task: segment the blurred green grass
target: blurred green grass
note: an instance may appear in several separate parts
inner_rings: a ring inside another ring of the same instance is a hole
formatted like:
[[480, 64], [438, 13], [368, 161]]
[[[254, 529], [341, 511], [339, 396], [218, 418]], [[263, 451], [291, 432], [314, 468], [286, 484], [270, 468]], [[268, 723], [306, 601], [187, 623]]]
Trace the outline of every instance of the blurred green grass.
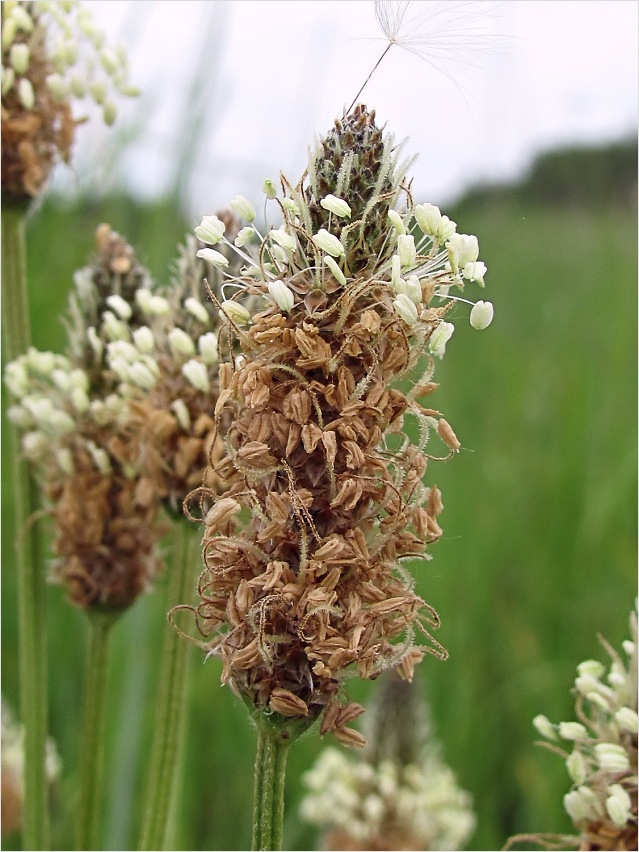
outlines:
[[[497, 312], [492, 326], [481, 334], [469, 328], [466, 310], [456, 309], [457, 328], [434, 378], [442, 385], [429, 400], [445, 414], [462, 441], [462, 453], [447, 463], [430, 462], [427, 479], [442, 488], [444, 538], [431, 549], [433, 560], [416, 568], [419, 592], [440, 612], [443, 624], [438, 636], [451, 654], [447, 663], [427, 658], [422, 665], [422, 679], [446, 758], [474, 799], [479, 826], [469, 849], [496, 849], [516, 832], [569, 830], [561, 799], [570, 784], [561, 760], [534, 745], [533, 716], [543, 712], [554, 721], [574, 718], [570, 689], [577, 663], [591, 656], [606, 660], [595, 634], [602, 633], [616, 646], [627, 636], [627, 620], [636, 596], [636, 410], [636, 295], [637, 217], [633, 193], [585, 196], [581, 186], [577, 202], [559, 205], [540, 194], [478, 191], [446, 212], [459, 223], [458, 231], [478, 234], [482, 257], [489, 269], [485, 294], [470, 284], [469, 297], [493, 300]], [[174, 825], [174, 849], [249, 849], [254, 737], [244, 710], [228, 689], [219, 687], [220, 665], [193, 649], [180, 814]], [[190, 227], [173, 200], [144, 207], [124, 197], [66, 206], [50, 202], [35, 213], [29, 225], [29, 274], [34, 343], [40, 348], [63, 348], [64, 332], [57, 318], [65, 305], [74, 270], [88, 262], [96, 225], [106, 220], [129, 240], [157, 279], [166, 281], [176, 245]], [[162, 632], [167, 628], [162, 581], [122, 619], [114, 634], [109, 704], [108, 759], [111, 776], [103, 829], [107, 849], [135, 849], [144, 781], [144, 762], [150, 743]], [[51, 728], [65, 767], [54, 798], [54, 849], [73, 844], [73, 800], [86, 625], [81, 614], [66, 604], [61, 588], [49, 588], [49, 617], [42, 638], [49, 643]], [[2, 640], [3, 694], [17, 708], [15, 578], [13, 573], [11, 495], [3, 477]], [[323, 747], [313, 732], [292, 749], [288, 774], [285, 843], [291, 849], [312, 849], [318, 840], [295, 816], [301, 793], [300, 776]], [[376, 684], [348, 683], [351, 696], [364, 702]], [[18, 838], [9, 838], [4, 848], [17, 848]]]

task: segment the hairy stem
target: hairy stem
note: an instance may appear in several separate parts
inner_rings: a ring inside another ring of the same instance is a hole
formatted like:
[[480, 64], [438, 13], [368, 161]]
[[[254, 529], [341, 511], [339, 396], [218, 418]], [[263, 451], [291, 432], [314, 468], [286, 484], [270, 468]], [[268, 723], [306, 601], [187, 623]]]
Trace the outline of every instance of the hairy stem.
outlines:
[[[182, 751], [187, 684], [189, 645], [167, 623], [160, 663], [160, 681], [158, 690], [156, 715], [139, 850], [162, 850], [167, 848], [169, 818], [172, 798], [175, 792], [178, 762]], [[173, 529], [173, 551], [167, 595], [167, 603], [169, 609], [185, 601], [192, 591], [197, 571], [193, 567], [198, 563], [193, 545], [199, 546], [200, 540], [192, 525], [184, 519], [175, 523]]]
[[[47, 793], [45, 754], [47, 733], [46, 596], [45, 582], [36, 560], [35, 532], [27, 527], [37, 505], [37, 493], [28, 464], [22, 456], [20, 432], [14, 424], [8, 424], [15, 523], [15, 544], [18, 587], [20, 716], [24, 729], [24, 794], [22, 817], [23, 849], [49, 850]], [[26, 206], [11, 204], [3, 199], [2, 216], [2, 335], [5, 364], [24, 353], [30, 344], [30, 331], [26, 271]]]
[[263, 766], [264, 760], [264, 751], [266, 739], [265, 735], [258, 731], [256, 750], [253, 797], [253, 814], [252, 837], [252, 850], [257, 850], [261, 848], [261, 813], [258, 813], [258, 809], [262, 800], [263, 778], [263, 774], [258, 768]]
[[255, 764], [252, 845], [252, 850], [281, 850], [282, 844], [284, 813], [284, 796], [287, 758], [290, 746], [314, 724], [315, 718], [287, 718], [275, 713], [265, 714], [256, 710], [245, 697], [249, 710], [253, 716], [257, 727], [257, 747]]
[[101, 848], [99, 842], [100, 818], [103, 808], [104, 744], [109, 642], [112, 627], [119, 616], [120, 611], [89, 610], [89, 647], [80, 748], [80, 766], [79, 770], [80, 792], [77, 816], [78, 834], [78, 850], [97, 850]]
[[282, 840], [284, 809], [284, 796], [286, 764], [291, 742], [282, 738], [282, 732], [267, 724], [257, 724], [257, 750], [255, 768], [253, 826], [253, 837], [252, 846], [253, 850], [281, 850]]

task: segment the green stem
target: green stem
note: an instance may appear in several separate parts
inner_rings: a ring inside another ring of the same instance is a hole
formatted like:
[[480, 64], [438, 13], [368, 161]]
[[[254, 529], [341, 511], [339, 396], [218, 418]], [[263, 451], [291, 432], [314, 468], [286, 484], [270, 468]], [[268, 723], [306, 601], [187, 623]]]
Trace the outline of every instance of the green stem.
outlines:
[[264, 755], [266, 736], [262, 731], [258, 729], [255, 764], [254, 780], [253, 801], [252, 850], [257, 850], [261, 848], [261, 812], [257, 809], [261, 807], [262, 799], [262, 793], [264, 782], [263, 773], [260, 769], [264, 764], [265, 757]]
[[2, 311], [4, 355], [8, 362], [25, 352], [30, 343], [30, 329], [27, 290], [26, 257], [26, 240], [25, 236], [27, 207], [7, 203], [3, 197], [2, 216]]
[[286, 763], [291, 742], [283, 741], [279, 732], [267, 725], [258, 724], [257, 733], [258, 737], [255, 770], [255, 776], [253, 824], [253, 850], [281, 850], [282, 840], [284, 809], [284, 796]]
[[[23, 849], [49, 850], [49, 827], [45, 762], [48, 711], [46, 654], [46, 586], [35, 556], [34, 534], [28, 528], [29, 519], [33, 516], [37, 505], [37, 493], [28, 464], [22, 455], [20, 431], [12, 424], [8, 424], [13, 481], [13, 508], [15, 515], [15, 541], [18, 584], [20, 717], [24, 728], [24, 796], [22, 818]], [[5, 364], [24, 353], [30, 344], [30, 329], [27, 292], [25, 227], [27, 206], [12, 204], [3, 198], [2, 217], [2, 317], [3, 345]]]
[[108, 667], [108, 651], [111, 628], [121, 613], [120, 611], [88, 610], [90, 635], [80, 748], [80, 763], [79, 774], [80, 790], [78, 812], [78, 850], [99, 850], [99, 816], [102, 812], [104, 761], [105, 708]]
[[[139, 849], [144, 850], [166, 850], [169, 819], [184, 731], [185, 707], [186, 700], [189, 644], [167, 624], [160, 661], [160, 680], [146, 795]], [[192, 525], [185, 520], [179, 520], [173, 526], [173, 558], [169, 569], [168, 604], [169, 608], [186, 601], [193, 591], [196, 559], [194, 544], [200, 547], [200, 539]]]
[[293, 742], [307, 730], [314, 722], [312, 718], [290, 719], [274, 713], [267, 715], [255, 714], [257, 730], [257, 746], [255, 767], [254, 788], [252, 850], [280, 850], [282, 846], [284, 815], [284, 799], [286, 768], [289, 749]]

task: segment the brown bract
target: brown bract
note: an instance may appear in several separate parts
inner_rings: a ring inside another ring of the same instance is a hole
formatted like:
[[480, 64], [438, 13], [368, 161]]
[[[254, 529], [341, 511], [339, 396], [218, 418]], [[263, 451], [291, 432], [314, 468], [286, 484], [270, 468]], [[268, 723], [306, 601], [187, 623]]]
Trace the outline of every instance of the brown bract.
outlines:
[[[626, 825], [622, 827], [615, 826], [609, 819], [591, 822], [581, 839], [580, 850], [636, 850], [638, 843], [638, 833], [636, 823]], [[633, 810], [636, 812], [636, 801]]]

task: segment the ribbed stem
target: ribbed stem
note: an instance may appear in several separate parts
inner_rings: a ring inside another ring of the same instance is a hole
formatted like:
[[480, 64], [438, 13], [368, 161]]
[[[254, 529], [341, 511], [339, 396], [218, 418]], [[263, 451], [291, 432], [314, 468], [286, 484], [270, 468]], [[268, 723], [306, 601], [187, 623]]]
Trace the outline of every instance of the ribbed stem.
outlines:
[[283, 739], [281, 731], [267, 724], [258, 724], [257, 731], [258, 736], [255, 769], [253, 825], [253, 850], [280, 850], [282, 846], [284, 811], [284, 798], [286, 763], [291, 742]]
[[252, 706], [250, 699], [243, 697], [257, 726], [257, 747], [255, 764], [252, 845], [252, 850], [280, 850], [282, 846], [284, 815], [284, 796], [287, 758], [290, 746], [314, 724], [315, 718], [287, 718], [275, 713], [264, 714]]
[[[166, 624], [160, 664], [160, 680], [157, 697], [156, 715], [139, 850], [161, 850], [166, 849], [171, 802], [177, 775], [177, 767], [182, 750], [181, 745], [184, 734], [185, 704], [186, 700], [189, 644]], [[195, 545], [200, 546], [200, 538], [191, 523], [181, 519], [173, 526], [173, 550], [167, 595], [168, 609], [185, 602], [194, 589], [197, 560]]]
[[[22, 456], [20, 432], [13, 424], [9, 424], [13, 502], [15, 517], [15, 545], [18, 582], [20, 716], [24, 729], [24, 796], [22, 816], [23, 849], [49, 850], [48, 831], [49, 827], [45, 762], [48, 710], [46, 658], [46, 593], [45, 582], [36, 560], [33, 530], [28, 529], [28, 522], [37, 507], [37, 494], [28, 465]], [[3, 199], [2, 214], [2, 325], [5, 364], [24, 353], [30, 344], [30, 330], [27, 293], [25, 224], [27, 207], [14, 205]]]
[[2, 213], [2, 312], [4, 357], [9, 361], [26, 351], [30, 343], [30, 327], [28, 305], [26, 265], [26, 207], [9, 203], [3, 198]]
[[78, 834], [77, 850], [97, 850], [101, 848], [99, 842], [100, 818], [103, 808], [104, 743], [109, 641], [112, 626], [120, 615], [119, 611], [89, 610], [89, 646], [80, 747], [80, 767], [79, 772], [80, 792], [77, 816]]
[[262, 815], [261, 811], [262, 795], [264, 780], [264, 774], [261, 770], [264, 764], [264, 754], [266, 739], [265, 734], [258, 728], [256, 751], [254, 779], [253, 802], [252, 850], [256, 850], [261, 849], [261, 825]]

